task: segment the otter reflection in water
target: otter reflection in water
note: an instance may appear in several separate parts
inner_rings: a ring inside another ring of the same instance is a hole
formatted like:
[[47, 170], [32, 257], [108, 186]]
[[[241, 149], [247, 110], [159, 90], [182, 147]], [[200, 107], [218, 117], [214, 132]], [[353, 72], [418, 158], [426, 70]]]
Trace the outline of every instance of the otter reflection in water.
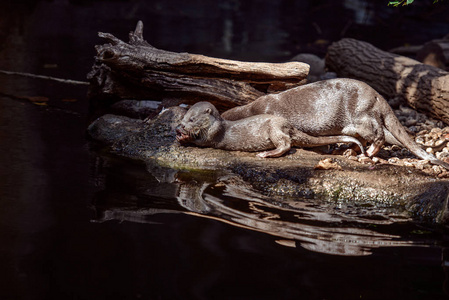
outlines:
[[[373, 207], [369, 212], [353, 211], [323, 203], [318, 204], [319, 200], [293, 199], [267, 197], [253, 190], [243, 181], [237, 177], [228, 175], [216, 178], [206, 175], [199, 177], [189, 173], [184, 173], [161, 175], [162, 169], [157, 169], [158, 182], [154, 177], [150, 182], [142, 183], [133, 193], [141, 193], [136, 196], [130, 196], [128, 201], [123, 196], [123, 191], [118, 195], [103, 192], [101, 201], [97, 202], [96, 209], [99, 213], [97, 221], [115, 220], [153, 223], [153, 216], [157, 214], [186, 214], [202, 218], [212, 219], [238, 227], [265, 233], [274, 237], [274, 242], [284, 245], [301, 247], [318, 252], [339, 255], [368, 255], [373, 248], [413, 245], [413, 241], [403, 240], [399, 236], [381, 233], [372, 230], [373, 225], [380, 226], [391, 224], [395, 222], [394, 218], [380, 217], [385, 215], [385, 208], [378, 212]], [[136, 197], [140, 199], [136, 206]], [[161, 189], [165, 196], [161, 197]], [[120, 196], [120, 201], [116, 200]]]

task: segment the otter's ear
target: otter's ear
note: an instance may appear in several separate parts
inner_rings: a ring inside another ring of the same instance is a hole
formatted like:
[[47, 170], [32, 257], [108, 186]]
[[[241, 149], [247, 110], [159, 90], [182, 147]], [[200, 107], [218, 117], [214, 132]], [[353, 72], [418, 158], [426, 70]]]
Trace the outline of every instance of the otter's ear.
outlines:
[[211, 114], [212, 111], [211, 108], [207, 108], [206, 111], [207, 114]]

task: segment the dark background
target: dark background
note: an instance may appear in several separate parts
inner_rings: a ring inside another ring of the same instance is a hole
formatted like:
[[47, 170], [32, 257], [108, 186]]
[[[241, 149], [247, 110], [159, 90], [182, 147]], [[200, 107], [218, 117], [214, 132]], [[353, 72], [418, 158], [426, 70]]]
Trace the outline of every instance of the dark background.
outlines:
[[[102, 181], [109, 172], [123, 172], [127, 177], [146, 172], [143, 166], [115, 168], [110, 161], [99, 174], [98, 167], [103, 159], [90, 150], [85, 134], [88, 108], [85, 86], [73, 86], [23, 77], [0, 75], [0, 299], [445, 299], [445, 276], [442, 258], [444, 248], [437, 238], [433, 248], [384, 248], [367, 257], [341, 257], [315, 253], [299, 248], [289, 248], [275, 244], [273, 237], [210, 220], [184, 215], [157, 215], [152, 219], [160, 225], [113, 221], [102, 223], [91, 222], [96, 216], [93, 198], [105, 186]], [[301, 52], [309, 52], [324, 56], [327, 45], [343, 37], [352, 37], [367, 41], [384, 50], [407, 44], [421, 44], [449, 33], [449, 2], [417, 0], [412, 6], [398, 8], [388, 7], [386, 1], [276, 1], [268, 0], [188, 1], [184, 0], [136, 1], [9, 1], [0, 2], [0, 69], [80, 80], [84, 80], [94, 61], [94, 45], [104, 43], [97, 36], [97, 31], [108, 32], [124, 40], [140, 19], [144, 22], [144, 38], [153, 45], [164, 50], [182, 51], [240, 60], [281, 62]], [[29, 102], [26, 97], [47, 97], [47, 102]], [[118, 183], [113, 188], [125, 194], [130, 192]], [[149, 173], [148, 184], [154, 184]]]
[[[144, 37], [152, 45], [165, 50], [190, 52], [226, 58], [271, 62], [284, 61], [301, 52], [312, 52], [324, 57], [327, 44], [345, 37], [351, 37], [367, 41], [385, 50], [409, 44], [421, 44], [432, 39], [444, 37], [449, 31], [449, 6], [446, 0], [434, 4], [428, 0], [415, 1], [413, 5], [396, 8], [387, 5], [387, 1], [348, 0], [344, 1], [305, 1], [283, 0], [279, 1], [257, 0], [242, 1], [237, 0], [217, 1], [193, 0], [183, 1], [176, 0], [130, 1], [71, 1], [65, 0], [43, 1], [32, 0], [16, 1], [10, 0], [3, 3], [0, 18], [1, 67], [23, 71], [32, 70], [40, 73], [69, 74], [76, 79], [84, 79], [91, 65], [94, 52], [93, 45], [103, 43], [97, 36], [98, 31], [109, 32], [126, 41], [129, 31], [134, 29], [138, 20], [142, 20], [145, 26]], [[57, 70], [47, 68], [54, 64], [58, 65]]]

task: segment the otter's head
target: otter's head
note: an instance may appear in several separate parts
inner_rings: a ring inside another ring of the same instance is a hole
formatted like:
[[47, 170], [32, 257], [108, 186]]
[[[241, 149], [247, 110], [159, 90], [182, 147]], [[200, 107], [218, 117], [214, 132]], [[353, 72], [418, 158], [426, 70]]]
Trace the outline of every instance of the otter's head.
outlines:
[[180, 124], [176, 129], [177, 136], [177, 140], [181, 142], [190, 142], [202, 146], [213, 146], [209, 143], [219, 131], [223, 120], [218, 111], [210, 102], [198, 102], [191, 107], [184, 116]]

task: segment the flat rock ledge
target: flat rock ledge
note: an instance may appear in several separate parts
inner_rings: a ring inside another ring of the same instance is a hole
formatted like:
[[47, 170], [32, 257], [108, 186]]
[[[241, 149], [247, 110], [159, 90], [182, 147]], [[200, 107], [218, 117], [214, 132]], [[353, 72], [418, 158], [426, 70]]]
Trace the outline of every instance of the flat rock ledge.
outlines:
[[324, 201], [337, 209], [343, 209], [349, 214], [354, 211], [358, 214], [368, 217], [381, 214], [383, 218], [396, 222], [411, 221], [433, 225], [449, 225], [448, 199], [449, 191], [449, 180], [411, 167], [393, 165], [388, 163], [365, 164], [342, 155], [324, 154], [302, 149], [293, 149], [286, 155], [280, 158], [264, 159], [256, 157], [256, 153], [252, 153], [186, 146], [182, 146], [176, 141], [174, 129], [186, 111], [178, 106], [162, 111], [156, 118], [144, 121], [110, 114], [98, 118], [88, 128], [88, 133], [93, 140], [119, 156], [133, 159], [149, 164], [181, 171], [212, 172], [226, 176], [226, 180], [246, 184], [250, 188], [279, 200], [292, 201], [295, 197], [306, 198], [319, 202]]

